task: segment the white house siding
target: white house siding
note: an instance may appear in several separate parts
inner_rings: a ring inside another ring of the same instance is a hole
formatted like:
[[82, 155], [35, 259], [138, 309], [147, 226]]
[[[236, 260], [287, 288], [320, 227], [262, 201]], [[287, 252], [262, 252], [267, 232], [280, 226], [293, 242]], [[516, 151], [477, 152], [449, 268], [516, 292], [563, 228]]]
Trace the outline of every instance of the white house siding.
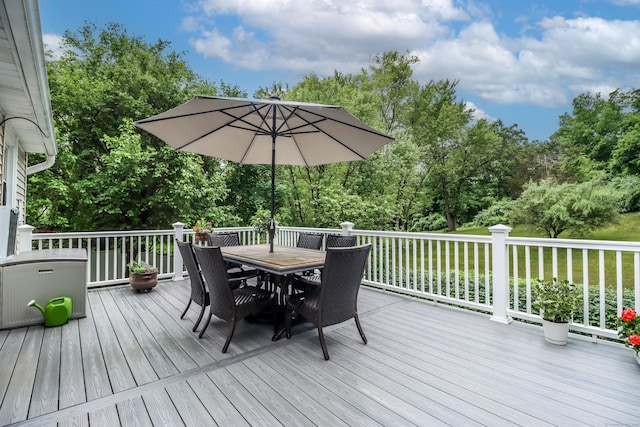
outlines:
[[16, 207], [20, 210], [20, 215], [19, 220], [20, 224], [24, 223], [26, 212], [27, 174], [27, 153], [19, 146], [18, 153], [18, 161], [16, 179], [16, 196], [18, 203]]

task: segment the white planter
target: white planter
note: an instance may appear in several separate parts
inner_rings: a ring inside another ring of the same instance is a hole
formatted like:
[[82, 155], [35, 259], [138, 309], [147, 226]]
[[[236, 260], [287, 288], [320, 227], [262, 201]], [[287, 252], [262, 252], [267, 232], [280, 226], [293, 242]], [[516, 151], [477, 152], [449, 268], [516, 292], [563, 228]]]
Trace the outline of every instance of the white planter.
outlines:
[[543, 319], [542, 321], [544, 330], [545, 340], [550, 343], [557, 345], [566, 345], [568, 339], [569, 325], [568, 323], [559, 323], [553, 322]]
[[640, 353], [636, 353], [636, 360], [638, 364], [639, 366], [640, 364]]

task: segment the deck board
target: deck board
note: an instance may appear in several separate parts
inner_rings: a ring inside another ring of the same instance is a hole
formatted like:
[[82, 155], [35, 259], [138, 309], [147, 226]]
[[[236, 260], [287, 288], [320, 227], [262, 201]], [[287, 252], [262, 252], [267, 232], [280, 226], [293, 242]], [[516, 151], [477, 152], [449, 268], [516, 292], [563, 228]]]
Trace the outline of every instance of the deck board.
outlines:
[[[101, 294], [102, 301], [114, 331], [118, 338], [118, 341], [136, 384], [141, 385], [155, 381], [159, 378], [152, 365], [148, 357], [133, 331], [135, 325], [131, 325], [127, 322], [122, 313], [119, 306], [114, 302], [114, 293], [105, 293]], [[153, 349], [148, 350], [153, 351]]]
[[223, 426], [249, 426], [247, 422], [238, 411], [234, 405], [214, 383], [208, 376], [199, 376], [188, 380], [189, 384], [196, 394], [204, 404], [205, 407], [217, 424]]
[[[82, 362], [84, 374], [85, 388], [87, 400], [91, 401], [109, 395], [113, 394], [106, 365], [94, 319], [94, 314], [91, 308], [91, 301], [87, 302], [87, 316], [80, 324], [79, 330], [82, 347]], [[99, 413], [95, 416], [101, 416]]]
[[128, 302], [134, 298], [128, 298], [121, 292], [113, 293], [114, 300], [113, 301], [119, 309], [123, 320], [130, 329], [132, 334], [146, 357], [157, 378], [150, 379], [165, 378], [177, 374], [179, 371], [167, 355], [162, 347], [153, 335], [146, 323], [140, 317]]
[[60, 364], [60, 395], [59, 408], [66, 408], [81, 403], [86, 402], [86, 394], [83, 370], [81, 369], [82, 363], [82, 355], [79, 336], [79, 322], [70, 322], [62, 331], [61, 359]]
[[177, 426], [185, 425], [183, 421], [165, 389], [155, 391], [143, 395], [143, 399], [147, 408], [148, 413], [154, 425], [163, 426]]
[[[184, 423], [189, 426], [211, 426], [216, 425], [214, 420], [203, 404], [190, 386], [185, 382], [181, 382], [167, 387], [167, 391], [175, 407], [180, 414]], [[213, 406], [216, 402], [209, 402]]]
[[[194, 368], [198, 366], [194, 360], [180, 344], [173, 334], [164, 326], [164, 322], [155, 317], [151, 311], [137, 298], [124, 298], [124, 293], [120, 293], [119, 298], [126, 300], [129, 306], [131, 311], [135, 312], [144, 323], [158, 343], [162, 343], [162, 348], [166, 356], [177, 369], [180, 373]], [[207, 358], [200, 363], [204, 364], [211, 362], [212, 358]]]
[[240, 321], [228, 353], [220, 352], [229, 325], [215, 318], [201, 340], [191, 330], [200, 307], [192, 306], [183, 320], [179, 318], [189, 297], [189, 281], [164, 281], [148, 293], [137, 293], [127, 286], [89, 291], [87, 316], [57, 328], [31, 327], [0, 331], [0, 425], [58, 426], [271, 425], [339, 425], [360, 426], [385, 425], [556, 425], [633, 425], [640, 399], [631, 392], [640, 379], [640, 371], [631, 351], [618, 344], [604, 342], [592, 343], [588, 338], [571, 334], [569, 345], [562, 347], [545, 343], [540, 326], [514, 322], [508, 326], [491, 321], [483, 314], [364, 288], [360, 291], [359, 310], [368, 345], [363, 344], [353, 321], [324, 328], [331, 361], [324, 361], [316, 332], [308, 322], [294, 326], [292, 338], [271, 343], [272, 325]]
[[109, 320], [102, 302], [101, 295], [106, 292], [90, 292], [88, 295], [103, 356], [112, 390], [116, 393], [135, 387], [135, 381], [132, 373], [128, 368], [127, 362], [123, 352], [119, 345], [118, 338]]
[[[0, 366], [3, 366], [0, 370], [0, 401], [4, 402], [7, 397], [6, 395], [8, 386], [14, 371], [21, 347], [26, 335], [27, 328], [21, 328], [8, 331], [8, 333], [0, 350]], [[0, 406], [0, 412], [3, 410]]]
[[114, 404], [113, 406], [109, 406], [98, 409], [89, 413], [88, 416], [91, 427], [108, 427], [116, 425], [120, 423], [117, 410]]
[[59, 400], [60, 370], [61, 344], [62, 328], [48, 328], [44, 330], [44, 335], [40, 352], [37, 370], [31, 397], [33, 402], [30, 407], [28, 416], [31, 418], [57, 410]]
[[126, 400], [117, 404], [119, 418], [121, 425], [127, 427], [132, 426], [149, 427], [154, 426], [152, 422], [144, 402], [140, 396], [135, 398]]
[[27, 418], [36, 371], [33, 367], [37, 366], [38, 358], [44, 332], [42, 328], [28, 328], [14, 368], [13, 373], [0, 409], [0, 425], [7, 424]]

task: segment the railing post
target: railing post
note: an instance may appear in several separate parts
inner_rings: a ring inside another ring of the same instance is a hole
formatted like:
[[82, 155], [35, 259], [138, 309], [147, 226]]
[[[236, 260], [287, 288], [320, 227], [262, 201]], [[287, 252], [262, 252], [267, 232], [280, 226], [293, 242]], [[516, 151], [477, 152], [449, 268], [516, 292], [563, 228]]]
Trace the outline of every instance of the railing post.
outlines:
[[348, 222], [344, 222], [340, 224], [342, 229], [341, 235], [342, 234], [343, 236], [347, 236], [351, 235], [354, 225], [354, 223]]
[[[177, 247], [174, 240], [173, 250], [174, 264], [174, 280], [183, 280], [183, 260], [180, 252]], [[183, 239], [184, 223], [178, 222], [172, 224], [174, 231], [174, 238], [182, 243]]]
[[19, 242], [18, 253], [22, 252], [31, 251], [32, 249], [32, 234], [35, 227], [25, 224], [18, 227], [18, 236]]
[[513, 228], [500, 224], [488, 228], [492, 235], [492, 292], [493, 314], [490, 320], [505, 324], [511, 323], [512, 319], [507, 313], [509, 298], [509, 284], [507, 260], [507, 250], [506, 239]]

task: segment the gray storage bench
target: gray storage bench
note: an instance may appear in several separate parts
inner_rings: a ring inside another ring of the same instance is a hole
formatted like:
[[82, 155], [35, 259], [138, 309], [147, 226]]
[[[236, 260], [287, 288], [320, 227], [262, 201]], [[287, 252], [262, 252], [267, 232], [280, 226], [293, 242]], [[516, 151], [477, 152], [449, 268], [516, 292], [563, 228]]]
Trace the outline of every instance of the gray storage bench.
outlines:
[[48, 250], [27, 251], [0, 262], [0, 330], [44, 323], [42, 313], [36, 308], [27, 306], [28, 302], [33, 299], [44, 307], [50, 299], [62, 296], [70, 297], [72, 301], [72, 318], [86, 317], [87, 279], [87, 253], [85, 249], [54, 249]]

